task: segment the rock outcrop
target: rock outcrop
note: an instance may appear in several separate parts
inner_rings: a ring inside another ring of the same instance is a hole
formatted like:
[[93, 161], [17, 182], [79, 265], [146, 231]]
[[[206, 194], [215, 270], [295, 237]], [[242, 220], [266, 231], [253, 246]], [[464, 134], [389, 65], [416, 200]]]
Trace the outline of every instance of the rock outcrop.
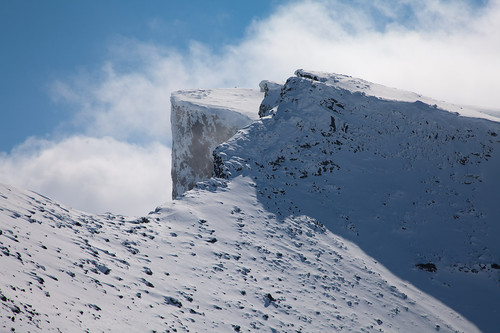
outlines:
[[263, 93], [264, 91], [264, 98], [259, 108], [259, 116], [262, 117], [269, 115], [272, 109], [274, 109], [279, 103], [281, 96], [282, 84], [266, 80], [263, 80], [259, 85]]

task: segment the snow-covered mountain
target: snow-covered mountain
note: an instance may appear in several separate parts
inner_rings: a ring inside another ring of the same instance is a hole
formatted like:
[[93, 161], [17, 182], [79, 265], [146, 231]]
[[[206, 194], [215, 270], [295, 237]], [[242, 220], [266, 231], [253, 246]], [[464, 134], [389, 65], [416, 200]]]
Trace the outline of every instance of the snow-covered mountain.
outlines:
[[[456, 106], [341, 75], [299, 71], [282, 87], [280, 100], [273, 112], [243, 130], [216, 150], [217, 176], [230, 179], [238, 175], [253, 177], [266, 208], [278, 216], [305, 215], [320, 221], [331, 231], [352, 241], [398, 276], [448, 304], [481, 327], [488, 327], [500, 313], [500, 243], [497, 238], [500, 233], [500, 119], [463, 107]], [[440, 108], [446, 107], [454, 112], [445, 111]]]
[[[282, 86], [267, 81], [261, 87], [266, 94], [261, 106], [252, 104], [261, 119], [231, 123], [232, 130], [249, 124], [214, 150], [214, 178], [203, 181], [177, 199], [140, 218], [86, 214], [62, 206], [38, 194], [2, 185], [0, 192], [0, 331], [142, 332], [223, 331], [306, 332], [329, 331], [374, 332], [495, 332], [498, 328], [496, 321], [500, 308], [500, 209], [498, 202], [500, 187], [500, 125], [497, 119], [474, 110], [449, 105], [341, 75], [299, 71]], [[240, 91], [211, 91], [178, 92], [171, 100], [185, 116], [177, 119], [198, 119], [201, 125], [212, 127], [195, 140], [214, 143], [214, 115], [229, 114], [228, 119], [245, 119], [237, 114], [248, 106], [231, 106]], [[193, 157], [191, 133], [187, 141], [179, 141], [176, 173], [184, 175], [176, 197], [198, 180], [200, 174], [185, 160]], [[173, 133], [192, 132], [194, 121], [173, 121]], [[210, 155], [202, 153], [196, 163], [211, 161]], [[248, 92], [248, 100], [254, 103], [257, 92]]]

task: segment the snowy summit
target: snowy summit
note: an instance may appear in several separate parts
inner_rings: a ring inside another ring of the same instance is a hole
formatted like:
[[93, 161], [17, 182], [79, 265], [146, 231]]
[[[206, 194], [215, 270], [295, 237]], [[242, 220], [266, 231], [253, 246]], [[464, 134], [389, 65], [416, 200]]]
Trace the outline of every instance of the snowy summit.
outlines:
[[223, 89], [182, 91], [172, 94], [173, 170], [174, 200], [141, 218], [90, 214], [66, 208], [40, 194], [0, 185], [0, 331], [129, 332], [321, 332], [497, 332], [496, 318], [500, 315], [500, 204], [500, 120], [479, 110], [452, 105], [342, 75], [300, 70], [283, 84], [263, 80], [260, 90]]

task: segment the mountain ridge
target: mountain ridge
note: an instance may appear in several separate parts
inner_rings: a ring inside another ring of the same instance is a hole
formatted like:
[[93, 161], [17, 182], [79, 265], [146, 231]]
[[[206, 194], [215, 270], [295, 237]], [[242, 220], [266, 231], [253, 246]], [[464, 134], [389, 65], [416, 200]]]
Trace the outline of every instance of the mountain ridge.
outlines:
[[[110, 214], [93, 215], [70, 209], [37, 194], [0, 185], [0, 289], [0, 329], [15, 331], [122, 331], [141, 332], [208, 331], [237, 332], [261, 330], [274, 332], [343, 331], [390, 332], [495, 332], [499, 307], [500, 250], [496, 237], [499, 233], [498, 180], [500, 125], [494, 121], [462, 117], [421, 101], [393, 101], [336, 86], [335, 74], [299, 71], [283, 85], [268, 83], [262, 109], [255, 105], [255, 117], [262, 116], [244, 127], [214, 150], [214, 176], [143, 217], [127, 217]], [[209, 110], [213, 103], [200, 103], [194, 111]]]
[[[249, 126], [215, 150], [218, 176], [230, 179], [238, 175], [251, 175], [257, 183], [268, 209], [279, 215], [303, 213], [320, 221], [336, 234], [355, 242], [370, 255], [379, 260], [394, 273], [457, 307], [462, 312], [476, 317], [475, 323], [492, 321], [500, 307], [498, 300], [499, 283], [498, 265], [500, 250], [496, 237], [500, 232], [500, 211], [495, 201], [500, 195], [499, 123], [488, 120], [461, 116], [418, 100], [411, 102], [404, 96], [398, 101], [371, 96], [356, 88], [353, 92], [338, 84], [338, 75], [299, 71], [282, 87], [280, 100], [274, 112]], [[437, 272], [426, 280], [415, 268], [427, 264], [437, 265]], [[371, 238], [376, 234], [385, 240], [383, 246]], [[356, 83], [363, 81], [341, 76]], [[436, 279], [447, 288], [437, 287]], [[468, 275], [478, 276], [476, 282]]]

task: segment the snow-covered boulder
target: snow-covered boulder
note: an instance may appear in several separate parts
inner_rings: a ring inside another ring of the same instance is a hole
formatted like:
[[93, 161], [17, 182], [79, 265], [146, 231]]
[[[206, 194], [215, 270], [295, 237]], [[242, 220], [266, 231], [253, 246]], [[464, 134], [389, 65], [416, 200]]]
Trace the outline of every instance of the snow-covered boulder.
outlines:
[[187, 90], [174, 92], [171, 97], [172, 158], [172, 197], [175, 199], [186, 191], [192, 189], [198, 181], [211, 178], [213, 170], [213, 161], [212, 152], [216, 146], [232, 137], [238, 130], [249, 124], [258, 117], [258, 110], [264, 93], [253, 89], [238, 89]]

